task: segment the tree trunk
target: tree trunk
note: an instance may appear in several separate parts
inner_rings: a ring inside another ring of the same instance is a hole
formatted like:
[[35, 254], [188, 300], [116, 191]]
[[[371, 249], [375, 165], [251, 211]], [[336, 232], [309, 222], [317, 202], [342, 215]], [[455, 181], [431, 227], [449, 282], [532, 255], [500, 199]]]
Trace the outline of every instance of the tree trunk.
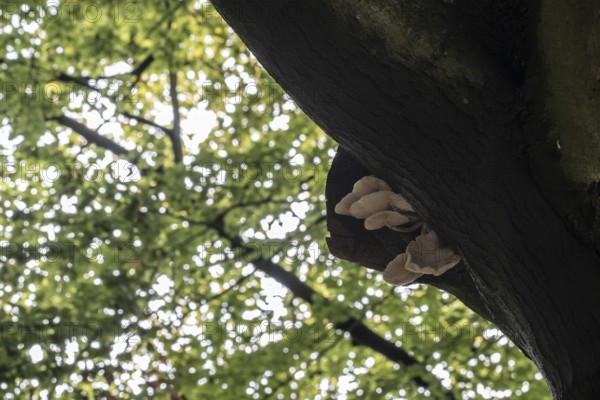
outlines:
[[584, 0], [576, 7], [549, 0], [514, 4], [504, 1], [448, 1], [348, 0], [315, 1], [213, 0], [215, 6], [265, 67], [305, 112], [369, 171], [385, 180], [415, 206], [417, 213], [464, 259], [460, 271], [429, 280], [435, 286], [445, 287], [498, 326], [538, 365], [548, 382], [555, 399], [600, 399], [600, 260], [594, 249], [598, 245], [596, 181], [600, 178], [600, 134], [600, 1]]

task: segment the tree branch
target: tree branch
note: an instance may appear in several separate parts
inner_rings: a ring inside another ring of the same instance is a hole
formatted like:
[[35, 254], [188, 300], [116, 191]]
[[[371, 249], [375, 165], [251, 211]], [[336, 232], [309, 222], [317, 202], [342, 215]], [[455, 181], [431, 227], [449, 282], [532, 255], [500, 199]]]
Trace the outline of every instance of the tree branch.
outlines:
[[175, 163], [180, 163], [182, 159], [182, 154], [181, 143], [179, 135], [172, 130], [157, 123], [145, 118], [140, 116], [136, 116], [128, 112], [124, 112], [120, 114], [127, 118], [135, 120], [141, 123], [158, 129], [162, 131], [169, 137], [171, 141], [173, 146], [174, 158]]
[[134, 115], [128, 112], [123, 112], [120, 114], [124, 116], [127, 118], [135, 120], [143, 124], [151, 126], [163, 131], [163, 132], [167, 133], [170, 129], [163, 126], [157, 123], [143, 117]]
[[91, 77], [78, 77], [69, 75], [63, 72], [58, 75], [55, 79], [58, 81], [75, 83], [82, 86], [95, 91], [99, 91], [98, 87], [91, 84], [90, 85], [90, 81], [97, 81], [103, 79], [111, 79], [130, 75], [135, 77], [135, 80], [132, 86], [136, 86], [140, 79], [142, 74], [150, 65], [154, 60], [152, 53], [143, 60], [141, 64], [130, 72], [111, 75], [103, 75], [95, 78]]
[[[328, 2], [291, 0], [276, 2], [244, 1], [244, 8], [253, 10], [252, 16], [242, 12], [236, 0], [213, 0], [213, 4], [270, 74], [323, 130], [411, 203], [420, 217], [463, 259], [466, 270], [489, 316], [536, 364], [546, 378], [556, 399], [600, 398], [600, 386], [595, 378], [600, 368], [600, 296], [596, 293], [600, 283], [600, 257], [571, 233], [541, 193], [531, 173], [530, 161], [521, 149], [528, 142], [523, 130], [541, 128], [551, 133], [554, 125], [539, 123], [550, 120], [556, 109], [542, 104], [533, 112], [523, 101], [523, 80], [543, 80], [549, 75], [538, 64], [527, 65], [527, 76], [518, 77], [493, 55], [504, 53], [503, 44], [487, 43], [497, 51], [491, 52], [477, 42], [477, 22], [484, 11], [470, 14], [448, 2], [425, 0], [415, 3], [393, 0], [333, 0]], [[579, 41], [580, 35], [563, 35], [559, 46], [575, 45], [578, 49], [597, 43], [597, 21], [591, 12], [598, 3], [588, 0], [579, 12], [587, 15], [566, 20], [560, 11], [552, 17], [574, 30], [571, 20], [583, 24], [590, 41]], [[528, 31], [520, 36], [528, 37], [539, 31], [540, 6], [551, 2], [525, 2], [528, 15], [507, 22]], [[560, 73], [555, 79], [567, 88], [564, 99], [570, 99], [570, 77]], [[597, 82], [585, 63], [570, 75], [586, 74], [587, 82]], [[555, 23], [543, 22], [553, 32], [549, 42], [556, 48]], [[558, 51], [554, 61], [578, 66]], [[569, 104], [577, 115], [588, 100]], [[569, 187], [554, 186], [555, 192], [568, 193]], [[543, 50], [533, 37], [532, 52]], [[542, 86], [542, 93], [555, 93], [553, 88]], [[542, 135], [537, 140], [553, 144]], [[590, 86], [583, 97], [591, 96]], [[570, 130], [580, 129], [575, 123]], [[516, 2], [495, 2], [502, 5]], [[557, 101], [560, 110], [564, 102]]]
[[133, 86], [136, 86], [139, 81], [141, 78], [141, 76], [154, 60], [154, 58], [152, 54], [151, 54], [143, 60], [141, 64], [130, 73], [132, 75], [136, 77], [135, 82], [134, 80]]
[[83, 124], [71, 118], [64, 115], [48, 118], [48, 120], [53, 120], [64, 126], [68, 127], [86, 139], [88, 142], [93, 143], [117, 155], [123, 155], [128, 153], [129, 151], [115, 142], [99, 134], [95, 131], [89, 128]]
[[180, 139], [181, 129], [180, 119], [179, 102], [177, 96], [177, 72], [170, 72], [169, 75], [170, 95], [172, 104], [173, 118], [173, 128], [166, 132], [169, 136], [172, 142], [175, 163], [177, 164], [181, 162], [183, 157], [182, 152], [181, 137]]

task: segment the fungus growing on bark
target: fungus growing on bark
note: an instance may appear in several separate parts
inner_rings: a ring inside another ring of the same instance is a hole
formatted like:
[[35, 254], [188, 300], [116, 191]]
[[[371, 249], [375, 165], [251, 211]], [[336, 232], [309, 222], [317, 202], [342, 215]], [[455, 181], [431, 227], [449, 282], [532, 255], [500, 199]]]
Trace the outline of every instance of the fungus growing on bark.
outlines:
[[376, 230], [385, 227], [391, 228], [411, 222], [410, 218], [403, 214], [393, 211], [387, 210], [373, 214], [366, 218], [364, 223], [365, 229], [370, 230]]
[[405, 253], [400, 254], [387, 264], [383, 277], [386, 282], [393, 285], [403, 285], [412, 282], [423, 274], [438, 276], [449, 270], [460, 262], [460, 257], [447, 247], [442, 246], [436, 233], [416, 215], [413, 208], [403, 196], [393, 192], [386, 182], [373, 176], [367, 176], [356, 182], [351, 193], [345, 196], [335, 207], [335, 212], [342, 215], [347, 215], [359, 219], [365, 219], [364, 225], [366, 230], [376, 230], [384, 227], [401, 232], [412, 232], [421, 228], [420, 234], [408, 244]]
[[383, 277], [384, 281], [391, 285], [404, 285], [412, 282], [419, 277], [422, 276], [422, 273], [417, 273], [410, 271], [406, 269], [406, 264], [409, 257], [409, 253], [401, 253], [395, 258], [387, 264], [386, 268], [383, 273]]
[[342, 215], [350, 215], [350, 206], [366, 195], [374, 192], [385, 191], [392, 191], [388, 184], [384, 181], [371, 175], [372, 176], [366, 176], [362, 178], [354, 184], [352, 192], [347, 195], [336, 205], [335, 210], [336, 213]]
[[377, 191], [363, 196], [357, 201], [350, 206], [350, 215], [358, 219], [364, 219], [378, 212], [389, 210], [391, 209], [391, 197], [394, 193], [391, 191]]
[[427, 274], [438, 276], [449, 270], [460, 262], [460, 257], [447, 247], [442, 246], [436, 233], [433, 230], [429, 232], [421, 234], [408, 244], [406, 251], [409, 256], [406, 263], [405, 268], [409, 271], [416, 273]]

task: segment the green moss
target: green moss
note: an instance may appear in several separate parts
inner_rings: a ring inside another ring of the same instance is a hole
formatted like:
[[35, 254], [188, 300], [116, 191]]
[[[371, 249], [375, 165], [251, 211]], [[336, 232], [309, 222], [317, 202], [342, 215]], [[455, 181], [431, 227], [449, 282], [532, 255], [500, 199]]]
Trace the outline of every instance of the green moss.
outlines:
[[600, 65], [600, 47], [598, 41], [598, 33], [600, 21], [588, 7], [549, 0], [542, 2], [539, 32], [539, 42], [544, 78], [545, 93], [543, 93], [550, 129], [547, 133], [546, 145], [554, 148], [559, 154], [554, 161], [569, 185], [577, 186], [600, 180], [600, 121], [597, 72]]

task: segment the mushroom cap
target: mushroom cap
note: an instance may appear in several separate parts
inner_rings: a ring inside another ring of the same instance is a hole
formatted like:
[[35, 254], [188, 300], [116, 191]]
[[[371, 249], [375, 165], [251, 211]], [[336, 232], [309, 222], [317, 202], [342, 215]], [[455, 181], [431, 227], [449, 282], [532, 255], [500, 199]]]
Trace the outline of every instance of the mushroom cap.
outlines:
[[406, 250], [408, 257], [406, 264], [406, 269], [415, 273], [428, 274], [438, 276], [452, 268], [460, 262], [461, 258], [450, 249], [446, 247], [441, 246], [438, 236], [433, 230], [429, 232], [421, 235], [409, 243]]
[[[422, 227], [423, 223], [423, 222], [417, 219], [413, 219], [409, 216], [408, 215], [409, 221], [411, 224], [403, 226], [398, 226], [390, 227], [390, 229], [399, 232], [406, 233], [410, 233], [415, 231]], [[402, 214], [405, 215], [407, 214]]]
[[392, 207], [394, 209], [397, 211], [404, 212], [414, 212], [414, 209], [402, 195], [397, 193], [393, 193], [393, 195], [391, 195], [389, 200]]
[[391, 187], [384, 181], [372, 175], [366, 176], [355, 182], [352, 193], [356, 194], [359, 198], [363, 196], [370, 193], [380, 191], [392, 191]]
[[356, 194], [352, 192], [343, 197], [337, 205], [336, 203], [335, 210], [334, 208], [335, 213], [342, 215], [346, 215], [350, 216], [350, 206], [354, 203], [360, 199], [360, 197], [356, 195]]
[[421, 234], [408, 244], [406, 252], [399, 255], [388, 263], [382, 278], [391, 285], [403, 285], [412, 282], [423, 274], [438, 276], [452, 268], [460, 262], [461, 258], [450, 249], [442, 246], [436, 233], [416, 215], [413, 208], [403, 196], [393, 192], [388, 184], [384, 181], [372, 175], [363, 177], [354, 184], [352, 192], [343, 197], [334, 209], [337, 214], [348, 215], [358, 219], [365, 219], [364, 225], [367, 230], [374, 230], [386, 227], [401, 232], [411, 232], [421, 228]]
[[364, 219], [378, 212], [389, 210], [391, 209], [389, 200], [390, 196], [394, 192], [388, 191], [380, 191], [376, 192], [370, 193], [362, 197], [350, 207], [350, 214], [357, 219]]
[[407, 216], [397, 212], [389, 210], [378, 212], [366, 218], [364, 223], [365, 229], [370, 230], [376, 230], [385, 227], [391, 228], [397, 226], [406, 224], [410, 222], [410, 218]]
[[402, 253], [395, 258], [387, 264], [385, 271], [383, 273], [383, 278], [386, 283], [397, 286], [400, 285], [404, 285], [412, 282], [423, 274], [417, 273], [407, 270], [405, 267], [408, 260], [408, 253]]

